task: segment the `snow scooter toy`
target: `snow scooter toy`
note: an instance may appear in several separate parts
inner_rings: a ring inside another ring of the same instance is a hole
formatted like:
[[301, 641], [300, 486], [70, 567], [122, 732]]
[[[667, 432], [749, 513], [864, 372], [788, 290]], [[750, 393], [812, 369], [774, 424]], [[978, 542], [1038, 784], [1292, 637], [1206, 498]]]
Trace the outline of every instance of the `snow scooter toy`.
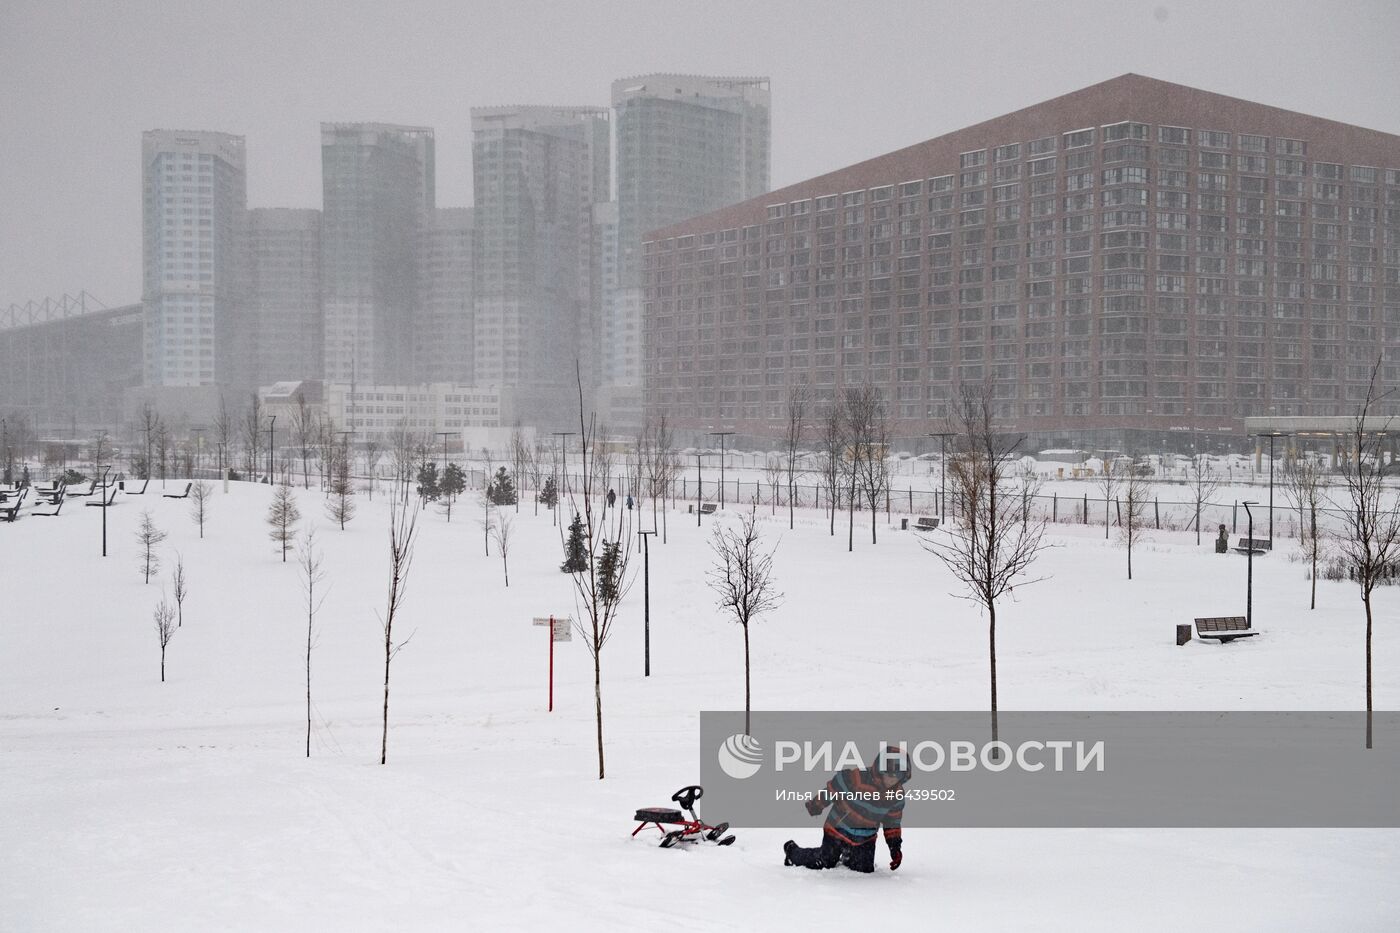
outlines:
[[[654, 825], [662, 834], [660, 847], [669, 848], [680, 842], [698, 842], [702, 839], [716, 843], [721, 846], [731, 845], [735, 840], [735, 835], [724, 835], [730, 824], [708, 825], [699, 819], [694, 810], [694, 803], [703, 796], [703, 788], [698, 785], [690, 785], [676, 792], [670, 799], [678, 804], [680, 809], [660, 808], [645, 808], [636, 810], [634, 818], [640, 822], [632, 834], [633, 838], [648, 825]], [[669, 830], [662, 824], [675, 825], [680, 828]], [[682, 809], [690, 815], [688, 820], [682, 815]]]

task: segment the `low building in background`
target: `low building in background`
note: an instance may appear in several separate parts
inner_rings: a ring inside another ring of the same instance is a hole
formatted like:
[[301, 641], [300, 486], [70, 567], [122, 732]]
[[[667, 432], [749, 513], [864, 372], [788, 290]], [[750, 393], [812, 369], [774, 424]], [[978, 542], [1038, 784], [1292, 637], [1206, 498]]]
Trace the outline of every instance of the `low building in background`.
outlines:
[[[369, 440], [391, 444], [396, 433], [402, 429], [428, 439], [435, 449], [442, 450], [444, 441], [438, 432], [447, 432], [446, 449], [450, 452], [476, 452], [484, 448], [496, 452], [505, 451], [516, 428], [503, 407], [501, 391], [497, 388], [451, 383], [432, 383], [417, 385], [353, 385], [346, 383], [330, 383], [325, 386], [325, 413], [338, 428], [352, 432], [352, 443], [361, 444]], [[533, 443], [534, 430], [526, 427], [523, 431], [528, 443]]]

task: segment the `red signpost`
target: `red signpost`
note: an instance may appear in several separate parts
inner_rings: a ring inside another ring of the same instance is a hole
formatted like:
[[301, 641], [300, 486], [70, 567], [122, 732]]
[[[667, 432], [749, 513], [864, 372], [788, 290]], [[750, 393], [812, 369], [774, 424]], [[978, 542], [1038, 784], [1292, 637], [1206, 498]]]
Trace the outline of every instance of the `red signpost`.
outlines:
[[550, 635], [549, 642], [549, 666], [548, 711], [553, 711], [554, 649], [554, 642], [571, 641], [571, 619], [567, 617], [557, 619], [552, 615], [548, 617], [534, 617], [533, 626], [548, 626]]

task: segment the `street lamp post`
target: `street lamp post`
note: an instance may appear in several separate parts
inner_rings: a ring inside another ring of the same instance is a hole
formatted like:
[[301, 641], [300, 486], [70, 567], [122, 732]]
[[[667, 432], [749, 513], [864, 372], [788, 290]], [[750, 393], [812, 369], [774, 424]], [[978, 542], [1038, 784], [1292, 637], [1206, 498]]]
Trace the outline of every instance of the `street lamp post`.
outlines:
[[642, 537], [644, 557], [644, 676], [650, 677], [650, 650], [649, 627], [649, 560], [648, 537], [657, 533], [655, 530], [642, 530], [637, 533]]
[[1269, 518], [1269, 541], [1273, 541], [1273, 520], [1274, 508], [1273, 504], [1274, 498], [1273, 492], [1274, 442], [1276, 438], [1291, 436], [1291, 432], [1272, 431], [1265, 434], [1255, 435], [1269, 438], [1269, 504], [1268, 508]]
[[725, 438], [733, 435], [737, 432], [731, 431], [716, 431], [714, 432], [707, 432], [709, 436], [718, 436], [721, 441], [721, 451], [720, 476], [719, 490], [720, 508], [724, 510], [725, 504], [724, 473], [725, 469]]
[[940, 482], [939, 503], [940, 525], [946, 524], [946, 438], [952, 436], [951, 432], [934, 432], [926, 434], [927, 437], [940, 439]]
[[443, 468], [444, 476], [447, 463], [447, 437], [460, 434], [462, 432], [435, 432], [435, 435], [442, 438], [443, 456]]
[[274, 436], [276, 415], [270, 416], [269, 433], [268, 464], [268, 481], [269, 485], [273, 484], [273, 464]]
[[1247, 599], [1246, 622], [1247, 628], [1253, 628], [1252, 623], [1252, 566], [1254, 550], [1254, 542], [1252, 536], [1252, 514], [1250, 507], [1254, 502], [1246, 501], [1242, 503], [1246, 509], [1248, 521], [1248, 537], [1246, 550], [1247, 554]]

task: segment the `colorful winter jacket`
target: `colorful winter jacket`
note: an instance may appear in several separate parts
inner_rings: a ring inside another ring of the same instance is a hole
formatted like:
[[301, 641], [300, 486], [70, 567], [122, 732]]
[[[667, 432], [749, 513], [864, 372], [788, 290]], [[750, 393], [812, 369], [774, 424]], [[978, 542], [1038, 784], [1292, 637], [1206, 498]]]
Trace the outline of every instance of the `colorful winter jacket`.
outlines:
[[854, 846], [872, 841], [876, 831], [882, 827], [886, 842], [897, 845], [901, 839], [901, 823], [904, 806], [903, 786], [909, 774], [901, 774], [899, 783], [887, 788], [871, 768], [850, 768], [835, 774], [818, 795], [820, 801], [830, 801], [831, 808], [824, 825], [824, 832]]

